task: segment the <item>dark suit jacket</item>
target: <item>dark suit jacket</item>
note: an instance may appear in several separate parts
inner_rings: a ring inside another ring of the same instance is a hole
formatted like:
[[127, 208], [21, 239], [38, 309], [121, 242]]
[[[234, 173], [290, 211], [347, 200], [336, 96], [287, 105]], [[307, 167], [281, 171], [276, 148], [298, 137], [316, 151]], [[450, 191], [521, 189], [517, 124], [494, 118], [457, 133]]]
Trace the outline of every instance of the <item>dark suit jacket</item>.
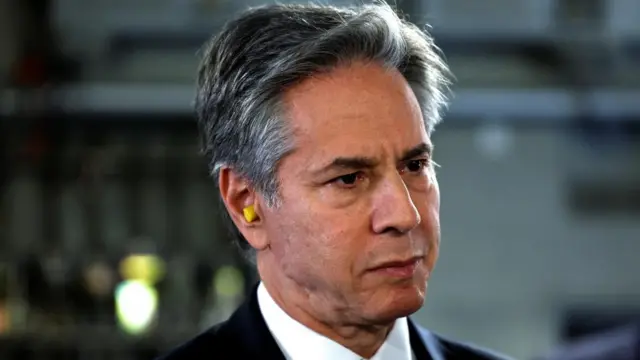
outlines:
[[[256, 288], [247, 301], [226, 321], [215, 326], [167, 354], [156, 360], [285, 360], [284, 356], [268, 328], [259, 308]], [[410, 340], [412, 349], [418, 360], [506, 360], [507, 358], [472, 346], [445, 339], [432, 333], [409, 320]]]

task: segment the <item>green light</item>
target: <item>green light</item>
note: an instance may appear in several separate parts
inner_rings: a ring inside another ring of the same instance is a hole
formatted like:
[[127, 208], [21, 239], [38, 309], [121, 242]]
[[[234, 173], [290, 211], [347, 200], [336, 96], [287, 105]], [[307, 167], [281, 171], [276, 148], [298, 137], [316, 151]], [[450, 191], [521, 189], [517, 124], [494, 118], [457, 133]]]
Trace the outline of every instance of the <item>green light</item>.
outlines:
[[154, 321], [158, 305], [158, 298], [157, 291], [151, 286], [142, 281], [132, 280], [120, 283], [117, 287], [115, 292], [117, 317], [122, 330], [132, 335], [138, 335], [148, 331]]
[[224, 266], [217, 270], [214, 279], [215, 292], [219, 295], [229, 297], [239, 296], [244, 292], [244, 277], [240, 270], [232, 266]]

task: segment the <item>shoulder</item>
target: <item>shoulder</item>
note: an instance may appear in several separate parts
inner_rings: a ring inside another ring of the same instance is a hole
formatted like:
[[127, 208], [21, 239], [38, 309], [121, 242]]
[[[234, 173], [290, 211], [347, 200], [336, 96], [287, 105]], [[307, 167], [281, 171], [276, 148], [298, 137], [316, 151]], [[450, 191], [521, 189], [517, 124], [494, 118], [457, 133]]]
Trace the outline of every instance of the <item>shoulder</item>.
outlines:
[[510, 360], [510, 358], [494, 351], [471, 344], [456, 341], [435, 335], [439, 340], [445, 359], [460, 359], [493, 360]]
[[220, 359], [221, 355], [228, 352], [235, 347], [234, 341], [233, 337], [225, 335], [224, 327], [225, 323], [220, 323], [175, 348], [164, 355], [155, 360], [179, 360], [204, 359]]
[[202, 360], [206, 359], [229, 360], [260, 359], [265, 360], [284, 360], [284, 357], [263, 318], [257, 300], [257, 292], [255, 288], [251, 296], [225, 321], [218, 324], [176, 348], [157, 360]]
[[416, 329], [429, 349], [430, 352], [439, 354], [441, 359], [452, 360], [512, 360], [512, 358], [491, 350], [469, 343], [457, 341], [434, 333], [422, 327], [416, 325]]

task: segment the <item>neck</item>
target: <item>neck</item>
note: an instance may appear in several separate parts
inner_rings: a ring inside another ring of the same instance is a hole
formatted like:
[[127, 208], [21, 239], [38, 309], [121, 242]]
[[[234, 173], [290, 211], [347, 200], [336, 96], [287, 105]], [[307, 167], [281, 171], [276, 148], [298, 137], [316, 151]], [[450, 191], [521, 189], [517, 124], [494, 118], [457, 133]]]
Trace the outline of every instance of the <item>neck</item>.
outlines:
[[338, 343], [364, 358], [372, 358], [382, 345], [393, 327], [394, 322], [386, 324], [366, 324], [362, 321], [358, 321], [350, 314], [348, 306], [336, 306], [330, 295], [302, 287], [284, 276], [279, 276], [280, 272], [271, 270], [275, 266], [259, 259], [257, 265], [261, 279], [270, 295], [278, 306], [292, 318], [313, 331]]

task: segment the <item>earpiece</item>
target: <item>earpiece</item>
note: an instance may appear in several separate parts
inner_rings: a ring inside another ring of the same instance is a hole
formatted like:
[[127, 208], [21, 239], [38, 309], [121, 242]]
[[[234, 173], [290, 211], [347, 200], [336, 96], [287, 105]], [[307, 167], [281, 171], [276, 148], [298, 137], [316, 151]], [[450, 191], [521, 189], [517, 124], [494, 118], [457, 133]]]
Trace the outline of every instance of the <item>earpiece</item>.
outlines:
[[243, 213], [245, 218], [247, 222], [252, 222], [257, 219], [257, 215], [255, 211], [254, 205], [249, 205], [243, 209]]

